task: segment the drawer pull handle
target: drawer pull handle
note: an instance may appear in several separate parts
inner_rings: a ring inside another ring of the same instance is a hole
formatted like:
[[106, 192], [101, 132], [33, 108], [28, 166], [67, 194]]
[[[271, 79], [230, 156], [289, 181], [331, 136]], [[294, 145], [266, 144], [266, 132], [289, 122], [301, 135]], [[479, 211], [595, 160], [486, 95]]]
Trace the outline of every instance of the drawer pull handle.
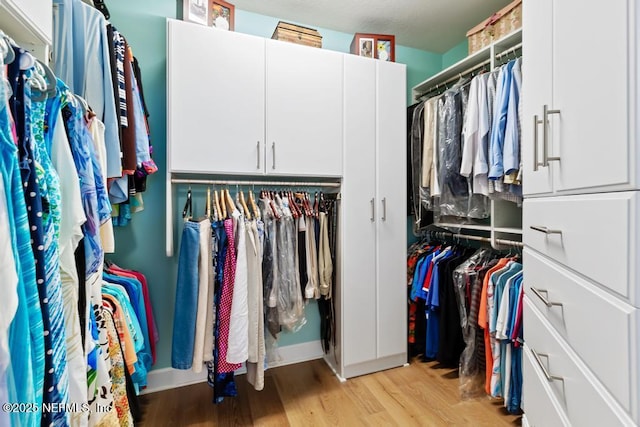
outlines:
[[530, 226], [531, 229], [537, 231], [547, 234], [558, 234], [562, 235], [562, 231], [561, 230], [557, 230], [549, 229], [548, 227], [540, 226]]
[[542, 362], [541, 357], [545, 357], [548, 361], [549, 357], [549, 356], [545, 354], [543, 354], [537, 353], [532, 347], [531, 351], [537, 363], [543, 372], [543, 373], [548, 381], [550, 382], [555, 380], [564, 382], [564, 381], [563, 377], [552, 375], [549, 372]]
[[530, 287], [531, 291], [548, 307], [557, 306], [563, 306], [563, 304], [558, 302], [550, 302], [546, 296], [545, 295], [549, 296], [548, 295], [548, 291], [546, 290], [538, 289], [534, 287]]

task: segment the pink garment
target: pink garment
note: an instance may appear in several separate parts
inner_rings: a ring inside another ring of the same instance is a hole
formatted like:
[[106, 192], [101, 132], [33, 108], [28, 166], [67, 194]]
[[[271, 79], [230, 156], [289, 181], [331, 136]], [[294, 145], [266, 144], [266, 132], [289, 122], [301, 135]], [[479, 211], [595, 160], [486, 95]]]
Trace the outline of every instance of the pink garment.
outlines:
[[235, 281], [236, 259], [236, 252], [233, 228], [233, 219], [225, 219], [224, 225], [227, 236], [228, 244], [227, 253], [224, 265], [223, 286], [218, 316], [220, 317], [219, 328], [219, 346], [218, 373], [227, 373], [232, 372], [240, 368], [243, 364], [231, 364], [226, 361], [228, 347], [228, 343], [233, 292]]
[[155, 320], [153, 314], [151, 301], [146, 278], [142, 273], [132, 270], [128, 270], [117, 266], [114, 263], [109, 269], [113, 274], [134, 278], [141, 282], [147, 321], [147, 326], [149, 333], [151, 342], [149, 342], [152, 356], [152, 363], [156, 364], [156, 350], [159, 337]]

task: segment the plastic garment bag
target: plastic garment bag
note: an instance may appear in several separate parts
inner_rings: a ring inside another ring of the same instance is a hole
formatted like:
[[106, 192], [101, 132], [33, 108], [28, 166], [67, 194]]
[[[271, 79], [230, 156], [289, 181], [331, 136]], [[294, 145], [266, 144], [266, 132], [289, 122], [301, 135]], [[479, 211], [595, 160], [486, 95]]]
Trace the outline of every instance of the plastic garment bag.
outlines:
[[486, 249], [480, 249], [454, 271], [453, 276], [457, 302], [459, 307], [460, 321], [465, 347], [460, 357], [459, 369], [460, 389], [461, 397], [464, 399], [476, 397], [484, 393], [484, 376], [481, 372], [478, 364], [476, 340], [478, 325], [478, 311], [482, 288], [482, 283], [478, 268], [489, 261], [490, 251]]
[[425, 103], [420, 103], [414, 110], [411, 131], [411, 150], [409, 154], [411, 159], [411, 180], [414, 206], [413, 207], [415, 218], [414, 230], [418, 230], [421, 222], [421, 215], [422, 211], [420, 207], [422, 203], [423, 199], [430, 200], [428, 191], [424, 194], [421, 187], [422, 154], [423, 136], [423, 124], [424, 126], [423, 114]]
[[481, 195], [473, 194], [472, 182], [460, 174], [463, 149], [462, 145], [463, 137], [463, 120], [468, 98], [468, 86], [464, 86], [465, 81], [461, 81], [446, 91], [438, 102], [438, 157], [439, 165], [438, 176], [441, 193], [438, 205], [441, 215], [474, 218], [487, 218], [490, 212], [488, 199]]
[[277, 298], [278, 318], [280, 325], [290, 331], [296, 332], [307, 322], [304, 313], [304, 304], [300, 290], [299, 272], [296, 266], [297, 253], [296, 248], [297, 231], [294, 219], [285, 199], [284, 201], [276, 195], [276, 208], [281, 212], [281, 217], [276, 226], [276, 237], [278, 273], [273, 285], [278, 287]]

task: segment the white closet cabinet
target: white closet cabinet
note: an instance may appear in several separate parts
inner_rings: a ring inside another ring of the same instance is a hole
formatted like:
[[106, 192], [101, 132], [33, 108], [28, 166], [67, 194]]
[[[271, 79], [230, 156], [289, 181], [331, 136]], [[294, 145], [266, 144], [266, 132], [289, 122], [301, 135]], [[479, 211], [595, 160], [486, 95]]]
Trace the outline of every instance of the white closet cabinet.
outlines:
[[[264, 170], [265, 80], [264, 68], [265, 54], [265, 43], [263, 39], [239, 33], [219, 30], [179, 21], [168, 21], [168, 139], [170, 143], [170, 169], [174, 172], [188, 172], [242, 174], [262, 174]], [[199, 49], [189, 48], [198, 43]]]
[[378, 239], [377, 250], [377, 291], [378, 334], [377, 351], [378, 357], [394, 358], [397, 354], [406, 357], [407, 335], [406, 337], [407, 322], [406, 309], [407, 305], [406, 284], [406, 193], [406, 69], [404, 65], [378, 61], [376, 89], [377, 98], [376, 125], [377, 135], [376, 142], [377, 188], [376, 197], [380, 211], [376, 218]]
[[340, 176], [342, 172], [343, 102], [343, 55], [337, 52], [312, 48], [280, 41], [266, 40], [266, 94], [267, 174], [283, 175]]
[[[639, 220], [640, 204], [637, 138], [637, 31], [638, 10], [635, 1], [623, 0], [606, 4], [573, 0], [523, 0], [523, 90], [522, 155], [524, 167], [523, 239], [524, 245], [524, 315], [523, 425], [640, 425], [640, 331]], [[607, 51], [607, 66], [592, 64], [592, 51]]]
[[337, 319], [337, 349], [327, 359], [341, 377], [347, 378], [406, 364], [406, 242], [406, 190], [405, 171], [406, 165], [405, 66], [348, 55], [344, 57], [345, 123], [344, 174], [341, 209], [342, 219], [340, 249], [344, 257], [337, 295], [340, 315]]
[[342, 173], [343, 113], [343, 54], [238, 33], [219, 30], [181, 21], [168, 20], [168, 129], [169, 171], [176, 173], [197, 173], [247, 175], [274, 175], [339, 177]]
[[[637, 75], [635, 59], [636, 46], [635, 1], [623, 0], [609, 3], [587, 2], [576, 0], [530, 0], [523, 3], [523, 77], [523, 121], [522, 148], [524, 168], [524, 194], [530, 196], [554, 193], [566, 194], [637, 189], [639, 184], [637, 151], [635, 145], [627, 142], [635, 137], [636, 118], [631, 112], [635, 111]], [[592, 54], [598, 51], [607, 52], [606, 65], [593, 63]], [[603, 15], [607, 19], [603, 27]]]

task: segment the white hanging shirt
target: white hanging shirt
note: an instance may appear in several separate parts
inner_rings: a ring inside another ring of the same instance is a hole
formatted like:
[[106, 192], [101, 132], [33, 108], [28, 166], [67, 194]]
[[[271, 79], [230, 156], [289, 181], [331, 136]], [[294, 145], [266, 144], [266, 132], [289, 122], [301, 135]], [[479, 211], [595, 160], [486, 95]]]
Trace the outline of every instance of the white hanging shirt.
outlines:
[[226, 359], [227, 363], [234, 364], [245, 362], [248, 358], [248, 269], [246, 247], [246, 240], [245, 219], [238, 210], [234, 210], [233, 215], [234, 223], [237, 223], [237, 245], [236, 249], [237, 255], [237, 259], [231, 311], [227, 354]]

